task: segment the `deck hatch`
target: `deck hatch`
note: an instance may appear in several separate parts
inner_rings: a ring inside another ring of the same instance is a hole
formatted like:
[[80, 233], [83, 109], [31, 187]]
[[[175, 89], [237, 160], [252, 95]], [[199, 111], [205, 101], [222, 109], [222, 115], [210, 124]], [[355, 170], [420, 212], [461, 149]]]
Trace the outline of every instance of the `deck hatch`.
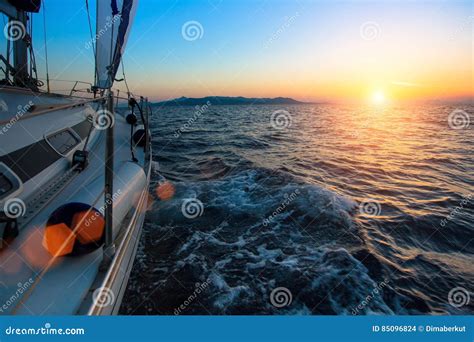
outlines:
[[80, 137], [78, 137], [76, 133], [69, 128], [67, 128], [60, 131], [53, 133], [46, 137], [46, 140], [53, 149], [61, 155], [65, 156], [77, 146], [81, 141]]
[[[0, 165], [3, 163], [25, 183], [64, 156], [60, 154], [57, 150], [53, 148], [46, 138], [23, 147], [0, 157]], [[87, 119], [70, 128], [76, 136], [83, 140], [87, 135], [91, 125]]]
[[18, 177], [4, 164], [0, 162], [0, 199], [4, 198], [20, 191], [21, 191], [22, 184]]
[[9, 192], [13, 189], [13, 185], [9, 179], [2, 173], [0, 173], [0, 197], [3, 197], [3, 195], [8, 193]]

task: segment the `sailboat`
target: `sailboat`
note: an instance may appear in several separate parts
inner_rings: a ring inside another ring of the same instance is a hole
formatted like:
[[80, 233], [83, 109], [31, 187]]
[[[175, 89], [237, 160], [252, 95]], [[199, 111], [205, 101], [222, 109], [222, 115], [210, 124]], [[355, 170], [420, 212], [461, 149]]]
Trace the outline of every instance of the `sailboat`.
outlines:
[[134, 260], [148, 204], [152, 152], [150, 146], [149, 119], [150, 107], [146, 98], [134, 96], [129, 92], [123, 98], [113, 88], [137, 6], [137, 0], [97, 0], [96, 17], [96, 32], [91, 41], [95, 57], [94, 83], [86, 90], [79, 92], [76, 83], [68, 95], [51, 92], [49, 74], [46, 81], [37, 78], [30, 22], [43, 5], [41, 0], [0, 0], [0, 11], [8, 20], [4, 31], [7, 37], [7, 51], [0, 55], [0, 68], [3, 78], [0, 82], [0, 314], [39, 315], [108, 315], [118, 313]]

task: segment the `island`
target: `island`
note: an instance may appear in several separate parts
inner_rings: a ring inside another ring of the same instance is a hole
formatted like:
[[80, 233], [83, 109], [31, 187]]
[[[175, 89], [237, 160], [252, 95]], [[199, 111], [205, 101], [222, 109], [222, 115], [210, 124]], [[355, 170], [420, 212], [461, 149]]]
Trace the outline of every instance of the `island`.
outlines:
[[210, 103], [213, 105], [277, 105], [300, 104], [306, 104], [306, 102], [298, 101], [294, 99], [285, 97], [267, 98], [249, 98], [245, 97], [209, 96], [210, 97], [194, 98], [182, 97], [174, 99], [158, 102], [152, 103], [152, 106], [186, 106], [205, 105]]

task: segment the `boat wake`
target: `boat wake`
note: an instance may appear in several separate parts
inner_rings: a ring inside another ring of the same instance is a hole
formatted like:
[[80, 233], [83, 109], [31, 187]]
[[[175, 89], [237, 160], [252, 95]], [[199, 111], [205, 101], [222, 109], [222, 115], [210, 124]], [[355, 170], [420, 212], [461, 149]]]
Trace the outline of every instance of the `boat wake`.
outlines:
[[[377, 288], [388, 286], [382, 277], [372, 279], [366, 266], [348, 251], [348, 246], [355, 252], [365, 248], [357, 226], [352, 217], [356, 208], [355, 202], [317, 186], [302, 183], [285, 174], [264, 169], [252, 169], [230, 174], [222, 178], [204, 181], [176, 183], [176, 194], [171, 200], [155, 202], [153, 210], [148, 216], [143, 241], [137, 261], [136, 277], [131, 280], [125, 313], [143, 314], [150, 313], [173, 314], [177, 312], [188, 314], [279, 314], [283, 313], [314, 314], [392, 313]], [[207, 283], [206, 289], [183, 310], [178, 310], [195, 291], [197, 284]], [[201, 204], [191, 218], [183, 209], [183, 203], [192, 200]], [[276, 303], [274, 298], [280, 287], [288, 294], [287, 305], [282, 306]], [[139, 294], [145, 290], [153, 295], [143, 302]], [[373, 298], [361, 309], [357, 309], [374, 290]]]
[[[293, 124], [282, 131], [271, 126], [271, 115], [280, 106], [214, 106], [176, 138], [175, 131], [184, 125], [193, 114], [194, 107], [163, 108], [155, 118], [153, 148], [160, 164], [152, 189], [155, 194], [152, 208], [147, 217], [139, 253], [121, 311], [125, 314], [463, 314], [474, 312], [474, 307], [468, 296], [474, 273], [472, 269], [474, 204], [466, 189], [472, 188], [474, 180], [466, 171], [472, 163], [468, 149], [471, 130], [461, 134], [446, 130], [446, 108], [432, 107], [392, 109], [379, 116], [364, 108], [348, 111], [341, 107], [329, 105], [303, 105], [286, 107]], [[412, 137], [404, 148], [395, 148], [404, 134]], [[459, 305], [453, 301], [460, 296], [467, 299]], [[392, 126], [384, 126], [388, 116]], [[459, 161], [455, 166], [449, 160]]]

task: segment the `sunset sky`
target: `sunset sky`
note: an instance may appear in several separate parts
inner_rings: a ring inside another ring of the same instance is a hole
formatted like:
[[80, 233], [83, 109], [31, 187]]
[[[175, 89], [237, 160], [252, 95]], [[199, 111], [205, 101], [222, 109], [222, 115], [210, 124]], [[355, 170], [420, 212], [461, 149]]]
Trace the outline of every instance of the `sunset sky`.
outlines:
[[[141, 0], [124, 60], [129, 84], [134, 91], [146, 95], [155, 100], [182, 96], [195, 97], [215, 95], [261, 97], [286, 96], [309, 101], [361, 101], [382, 96], [388, 101], [442, 98], [472, 98], [474, 94], [473, 78], [473, 36], [474, 12], [472, 1], [293, 1], [207, 0], [201, 1]], [[78, 79], [89, 81], [93, 79], [93, 52], [85, 47], [90, 38], [84, 0], [46, 0], [46, 14], [51, 77], [61, 79]], [[42, 15], [35, 18], [35, 43], [40, 75], [44, 76], [44, 57]], [[197, 22], [203, 27], [197, 40], [186, 40], [182, 33], [183, 25], [191, 20]]]

